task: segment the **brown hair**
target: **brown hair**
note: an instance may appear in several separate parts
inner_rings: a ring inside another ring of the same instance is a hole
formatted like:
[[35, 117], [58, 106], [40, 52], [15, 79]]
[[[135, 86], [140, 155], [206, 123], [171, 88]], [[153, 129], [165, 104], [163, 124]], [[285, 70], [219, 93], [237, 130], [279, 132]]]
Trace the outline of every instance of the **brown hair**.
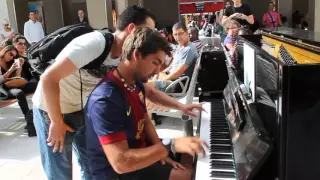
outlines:
[[140, 53], [143, 58], [151, 54], [155, 54], [159, 51], [163, 51], [168, 55], [172, 54], [171, 53], [172, 49], [167, 40], [163, 37], [162, 37], [160, 33], [155, 30], [145, 27], [141, 28], [136, 28], [133, 33], [130, 34], [126, 39], [123, 45], [122, 54], [123, 59], [131, 60], [132, 56], [134, 50], [136, 50]]
[[239, 29], [240, 27], [241, 26], [239, 22], [235, 20], [230, 20], [226, 23], [225, 28], [226, 33], [229, 29], [229, 27], [231, 24], [235, 24]]
[[8, 52], [13, 50], [17, 52], [18, 55], [18, 53], [17, 49], [13, 46], [11, 45], [7, 45], [9, 46], [5, 46], [0, 52], [0, 59], [4, 58], [5, 54]]

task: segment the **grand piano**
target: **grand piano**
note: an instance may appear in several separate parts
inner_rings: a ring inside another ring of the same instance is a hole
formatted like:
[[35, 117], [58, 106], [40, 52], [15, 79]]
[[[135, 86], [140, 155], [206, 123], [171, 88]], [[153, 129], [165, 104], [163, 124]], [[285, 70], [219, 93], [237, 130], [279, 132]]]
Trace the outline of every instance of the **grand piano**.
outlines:
[[[263, 39], [261, 35], [254, 35], [241, 38], [240, 53], [243, 57], [243, 71], [236, 70], [231, 63], [230, 58], [224, 47], [225, 58], [215, 58], [218, 53], [209, 49], [203, 51], [198, 79], [200, 101], [204, 103], [205, 112], [201, 113], [197, 131], [198, 135], [209, 143], [210, 147], [207, 151], [207, 157], [197, 157], [195, 175], [194, 180], [243, 180], [247, 179], [262, 180], [306, 180], [320, 179], [320, 155], [317, 154], [320, 150], [320, 119], [320, 64], [312, 63], [305, 64], [292, 62], [294, 58], [288, 59], [284, 56], [278, 59], [261, 49]], [[244, 72], [244, 77], [239, 76], [239, 72]], [[212, 76], [207, 76], [210, 71]]]

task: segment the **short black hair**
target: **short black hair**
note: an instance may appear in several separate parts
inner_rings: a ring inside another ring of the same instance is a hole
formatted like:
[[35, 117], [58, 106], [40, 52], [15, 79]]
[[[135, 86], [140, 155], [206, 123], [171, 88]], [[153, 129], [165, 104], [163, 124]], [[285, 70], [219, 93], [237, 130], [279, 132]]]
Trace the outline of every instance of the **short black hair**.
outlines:
[[131, 60], [134, 50], [137, 50], [141, 55], [144, 59], [148, 55], [157, 53], [159, 51], [164, 51], [169, 57], [171, 54], [172, 49], [167, 40], [163, 37], [161, 35], [158, 31], [145, 27], [142, 28], [136, 28], [133, 33], [129, 34], [129, 35], [126, 39], [123, 45], [122, 54], [123, 59]]
[[116, 28], [121, 31], [125, 30], [126, 27], [131, 23], [135, 24], [136, 25], [140, 25], [145, 23], [147, 18], [149, 17], [155, 21], [157, 21], [156, 20], [155, 16], [151, 13], [151, 11], [139, 5], [134, 5], [126, 8], [119, 16], [117, 22]]
[[181, 22], [178, 22], [174, 24], [172, 28], [172, 29], [177, 30], [177, 29], [181, 29], [185, 31], [187, 31], [187, 28], [185, 24]]
[[27, 41], [25, 37], [22, 35], [18, 35], [14, 37], [12, 41], [14, 42], [12, 43], [18, 43], [20, 39], [23, 39]]

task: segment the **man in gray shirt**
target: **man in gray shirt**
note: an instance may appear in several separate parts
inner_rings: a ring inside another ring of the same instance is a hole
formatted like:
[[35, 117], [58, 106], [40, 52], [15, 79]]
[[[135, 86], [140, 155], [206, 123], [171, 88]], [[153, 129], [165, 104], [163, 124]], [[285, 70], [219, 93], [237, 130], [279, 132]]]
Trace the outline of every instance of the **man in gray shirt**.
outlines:
[[179, 22], [180, 23], [176, 23], [173, 27], [173, 35], [175, 39], [179, 44], [176, 50], [174, 57], [173, 63], [161, 73], [151, 81], [149, 83], [154, 85], [158, 90], [160, 90], [164, 91], [169, 84], [173, 81], [177, 79], [182, 76], [187, 76], [191, 79], [195, 65], [195, 63], [199, 55], [198, 55], [196, 47], [190, 42], [189, 38], [188, 31], [185, 25]]

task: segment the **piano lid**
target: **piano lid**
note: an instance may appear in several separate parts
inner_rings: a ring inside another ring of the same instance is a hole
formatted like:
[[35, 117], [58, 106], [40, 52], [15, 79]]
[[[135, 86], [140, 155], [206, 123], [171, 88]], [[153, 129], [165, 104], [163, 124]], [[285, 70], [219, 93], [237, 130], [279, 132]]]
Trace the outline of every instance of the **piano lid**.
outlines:
[[320, 34], [319, 32], [309, 31], [311, 30], [306, 31], [301, 29], [297, 29], [285, 27], [279, 27], [277, 28], [261, 28], [262, 31], [276, 35], [281, 36], [283, 36], [290, 39], [298, 41], [299, 40], [303, 41], [305, 43], [315, 46], [320, 47]]

